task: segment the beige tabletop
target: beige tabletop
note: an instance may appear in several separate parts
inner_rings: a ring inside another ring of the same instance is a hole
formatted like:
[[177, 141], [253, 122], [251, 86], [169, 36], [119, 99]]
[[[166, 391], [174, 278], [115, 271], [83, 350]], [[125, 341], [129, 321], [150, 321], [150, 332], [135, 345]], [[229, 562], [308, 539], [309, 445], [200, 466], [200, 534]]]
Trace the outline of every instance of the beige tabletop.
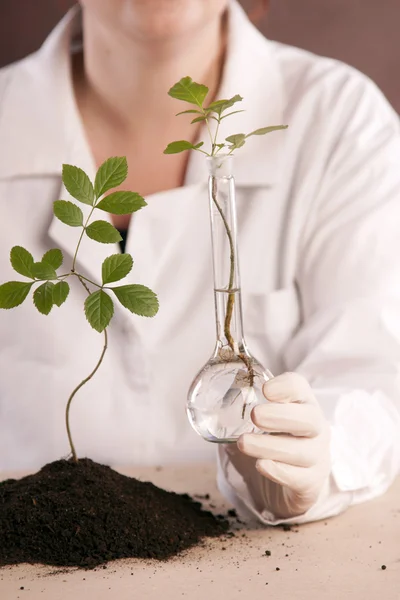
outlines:
[[[385, 496], [377, 500], [352, 508], [338, 518], [293, 528], [291, 532], [278, 528], [241, 529], [235, 537], [225, 542], [218, 540], [207, 541], [203, 547], [193, 549], [169, 562], [134, 560], [117, 561], [93, 571], [69, 570], [57, 573], [55, 568], [25, 565], [0, 569], [0, 600], [136, 600], [148, 599], [177, 600], [184, 597], [194, 600], [245, 600], [267, 598], [274, 600], [400, 600], [400, 478]], [[216, 489], [214, 468], [210, 466], [185, 467], [156, 469], [135, 469], [124, 473], [152, 481], [159, 486], [179, 492], [211, 495], [210, 501], [217, 513], [227, 508]], [[266, 550], [271, 551], [271, 557], [265, 554]]]

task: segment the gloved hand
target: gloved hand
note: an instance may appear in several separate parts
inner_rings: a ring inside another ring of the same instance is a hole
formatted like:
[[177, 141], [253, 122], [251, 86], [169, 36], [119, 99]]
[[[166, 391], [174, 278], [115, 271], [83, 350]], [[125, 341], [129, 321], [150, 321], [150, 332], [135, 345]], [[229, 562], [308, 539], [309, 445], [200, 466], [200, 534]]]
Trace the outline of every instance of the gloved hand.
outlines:
[[244, 479], [259, 510], [268, 509], [275, 517], [284, 519], [301, 515], [314, 505], [323, 487], [327, 482], [330, 471], [330, 428], [306, 379], [296, 373], [285, 373], [266, 382], [262, 391], [269, 402], [255, 407], [252, 413], [252, 420], [259, 429], [270, 434], [243, 434], [236, 445], [229, 445], [226, 450], [232, 463]]

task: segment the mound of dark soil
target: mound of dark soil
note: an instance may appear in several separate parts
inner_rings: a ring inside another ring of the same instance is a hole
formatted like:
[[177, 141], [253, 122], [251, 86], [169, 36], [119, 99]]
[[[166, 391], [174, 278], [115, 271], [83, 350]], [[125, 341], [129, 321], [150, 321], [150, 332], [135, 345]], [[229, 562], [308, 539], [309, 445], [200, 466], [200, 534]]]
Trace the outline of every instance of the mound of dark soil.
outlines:
[[93, 567], [110, 560], [128, 557], [166, 559], [200, 542], [204, 536], [216, 537], [224, 534], [228, 528], [228, 522], [216, 519], [210, 512], [202, 510], [200, 503], [193, 500], [187, 495], [180, 495], [160, 489], [152, 484], [124, 476], [105, 466], [100, 465], [88, 459], [82, 459], [78, 463], [62, 460], [47, 465], [37, 473], [19, 480], [8, 480], [0, 483], [0, 565], [28, 562], [64, 566]]

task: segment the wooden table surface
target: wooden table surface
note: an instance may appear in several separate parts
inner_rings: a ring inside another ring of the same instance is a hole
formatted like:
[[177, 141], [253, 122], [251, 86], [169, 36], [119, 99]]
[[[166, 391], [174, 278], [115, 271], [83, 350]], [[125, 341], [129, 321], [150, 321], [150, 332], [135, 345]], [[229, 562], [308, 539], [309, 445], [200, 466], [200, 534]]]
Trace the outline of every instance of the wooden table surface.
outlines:
[[[295, 528], [291, 531], [284, 531], [280, 528], [245, 528], [237, 532], [236, 536], [224, 543], [219, 540], [207, 541], [203, 547], [193, 549], [169, 562], [134, 560], [116, 561], [94, 571], [68, 570], [57, 573], [57, 568], [25, 565], [0, 569], [0, 600], [136, 600], [148, 599], [177, 600], [184, 597], [194, 600], [225, 600], [270, 598], [276, 600], [400, 600], [400, 478], [385, 496], [371, 502], [351, 508], [344, 514], [336, 518]], [[150, 480], [159, 486], [179, 492], [198, 494], [209, 493], [218, 513], [227, 508], [216, 489], [214, 466], [187, 466], [174, 468], [152, 469], [133, 469], [124, 473], [140, 478]], [[266, 556], [265, 550], [271, 551], [271, 556]]]

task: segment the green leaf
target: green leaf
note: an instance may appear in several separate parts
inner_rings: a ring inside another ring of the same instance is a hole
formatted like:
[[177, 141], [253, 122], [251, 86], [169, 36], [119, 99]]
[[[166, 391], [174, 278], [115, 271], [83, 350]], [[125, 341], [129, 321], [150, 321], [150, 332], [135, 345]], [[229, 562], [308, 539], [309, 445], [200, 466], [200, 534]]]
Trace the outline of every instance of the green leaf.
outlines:
[[53, 267], [55, 269], [56, 269], [60, 268], [63, 262], [63, 255], [60, 249], [51, 249], [43, 255], [41, 262], [46, 263]]
[[86, 173], [81, 169], [72, 165], [64, 164], [62, 171], [62, 179], [65, 187], [71, 196], [81, 202], [88, 205], [93, 205], [94, 201], [94, 191], [92, 183]]
[[207, 112], [215, 112], [220, 116], [226, 110], [231, 107], [238, 102], [242, 101], [244, 99], [240, 95], [236, 95], [229, 99], [224, 99], [213, 102], [206, 108]]
[[117, 215], [124, 215], [133, 213], [147, 205], [145, 201], [138, 193], [126, 191], [117, 191], [103, 198], [95, 207], [105, 211]]
[[114, 313], [114, 307], [112, 299], [103, 290], [99, 290], [89, 295], [85, 302], [85, 314], [88, 321], [92, 328], [101, 333], [108, 325]]
[[158, 312], [159, 304], [156, 294], [148, 288], [142, 285], [132, 284], [133, 285], [128, 285], [111, 288], [122, 305], [133, 313], [141, 316], [152, 317]]
[[10, 309], [18, 306], [23, 303], [27, 296], [33, 283], [34, 282], [24, 282], [12, 281], [0, 285], [0, 309]]
[[164, 151], [164, 154], [173, 154], [182, 152], [186, 150], [191, 150], [200, 148], [203, 144], [203, 142], [201, 142], [195, 145], [189, 142], [184, 140], [179, 140], [181, 141], [177, 141], [170, 143]]
[[179, 116], [185, 114], [203, 114], [202, 111], [197, 110], [193, 109], [189, 109], [189, 110], [182, 111], [176, 114], [175, 116]]
[[226, 140], [227, 141], [231, 144], [230, 149], [231, 150], [233, 150], [242, 147], [245, 143], [246, 135], [242, 133], [238, 134], [235, 134], [227, 137]]
[[53, 307], [53, 294], [54, 284], [51, 282], [46, 282], [40, 286], [36, 289], [33, 295], [33, 300], [35, 305], [37, 309], [41, 314], [48, 315]]
[[56, 306], [60, 307], [66, 300], [68, 296], [70, 291], [70, 287], [68, 283], [64, 281], [61, 281], [54, 285], [53, 292], [53, 302]]
[[191, 122], [191, 124], [194, 124], [200, 122], [205, 121], [207, 117], [205, 116], [199, 116], [201, 117], [194, 118]]
[[191, 77], [188, 76], [183, 78], [178, 82], [169, 90], [168, 94], [173, 98], [197, 105], [201, 108], [209, 90], [205, 85], [199, 84], [193, 81]]
[[47, 279], [57, 279], [57, 274], [54, 268], [49, 264], [45, 262], [38, 262], [33, 264], [33, 273], [36, 279], [44, 280]]
[[113, 282], [118, 281], [122, 279], [128, 275], [132, 268], [133, 264], [133, 260], [130, 254], [117, 254], [109, 257], [105, 259], [102, 265], [102, 281], [104, 285]]
[[287, 129], [289, 127], [286, 125], [282, 125], [278, 126], [272, 126], [258, 129], [246, 135], [246, 139], [247, 138], [254, 135], [264, 135], [274, 131]]
[[116, 243], [122, 240], [122, 238], [119, 232], [114, 226], [107, 222], [102, 220], [98, 220], [90, 224], [86, 229], [86, 233], [88, 237], [98, 242], [103, 243]]
[[74, 227], [78, 227], [83, 225], [83, 214], [80, 208], [70, 201], [58, 200], [53, 203], [53, 208], [54, 214], [59, 220], [68, 225]]
[[193, 144], [189, 142], [184, 140], [179, 140], [181, 141], [170, 142], [164, 151], [164, 154], [173, 154], [183, 152], [183, 151], [193, 149]]
[[244, 140], [245, 140], [246, 136], [245, 134], [241, 133], [237, 134], [234, 134], [227, 137], [226, 140], [227, 141], [232, 144], [235, 144]]
[[96, 198], [98, 198], [111, 189], [121, 185], [125, 180], [128, 173], [128, 167], [126, 157], [112, 157], [104, 162], [100, 167], [97, 172], [95, 180], [95, 187], [94, 187]]
[[19, 274], [32, 279], [34, 278], [33, 272], [33, 268], [34, 260], [31, 254], [24, 248], [20, 246], [15, 246], [11, 249], [10, 256], [10, 261], [13, 268]]

